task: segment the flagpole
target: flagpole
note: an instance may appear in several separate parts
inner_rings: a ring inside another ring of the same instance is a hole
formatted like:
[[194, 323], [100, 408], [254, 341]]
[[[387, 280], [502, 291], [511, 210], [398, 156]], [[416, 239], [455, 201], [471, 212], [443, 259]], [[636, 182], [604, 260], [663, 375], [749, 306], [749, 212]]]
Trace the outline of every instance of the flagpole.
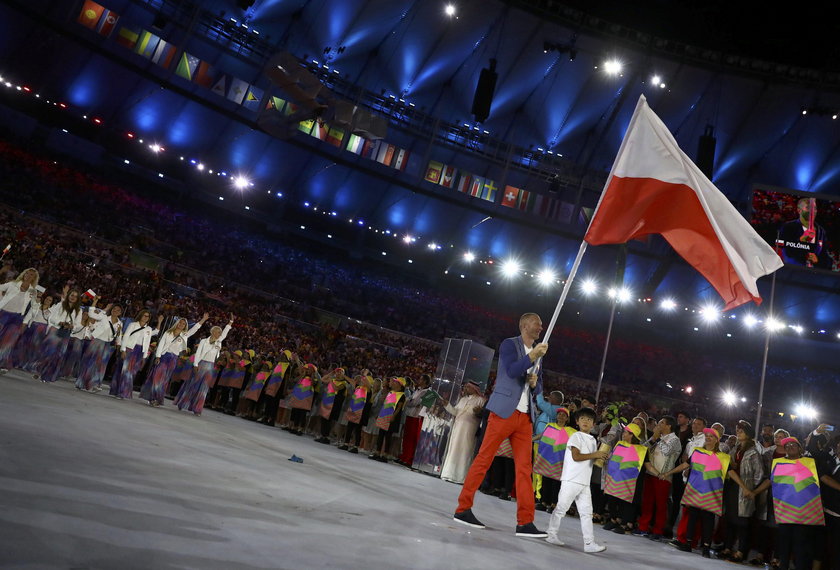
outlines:
[[547, 342], [555, 326], [562, 308], [564, 304], [584, 254], [588, 245], [586, 241], [582, 241], [578, 252], [573, 264], [569, 275], [565, 282], [562, 292], [555, 309], [552, 317], [543, 338], [543, 342]]
[[756, 434], [760, 433], [760, 426], [763, 403], [763, 398], [765, 383], [767, 362], [768, 358], [770, 339], [771, 335], [770, 322], [774, 309], [774, 302], [776, 278], [776, 272], [773, 272], [771, 284], [771, 291], [768, 311], [765, 323], [765, 341], [760, 382], [760, 388], [757, 409], [756, 421], [754, 428]]
[[612, 298], [612, 305], [609, 323], [600, 367], [596, 392], [594, 405], [598, 405], [607, 356], [613, 327], [616, 308], [618, 301], [618, 293]]

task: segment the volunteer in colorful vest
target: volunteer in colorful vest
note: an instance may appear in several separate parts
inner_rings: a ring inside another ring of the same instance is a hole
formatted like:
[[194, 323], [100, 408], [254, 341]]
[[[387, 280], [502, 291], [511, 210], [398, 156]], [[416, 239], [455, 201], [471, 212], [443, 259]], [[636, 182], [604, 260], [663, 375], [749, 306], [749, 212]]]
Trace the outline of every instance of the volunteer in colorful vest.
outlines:
[[580, 521], [585, 553], [596, 553], [604, 551], [606, 547], [595, 542], [592, 517], [593, 511], [590, 487], [594, 460], [606, 460], [610, 455], [610, 451], [597, 450], [597, 441], [590, 433], [594, 427], [596, 412], [590, 408], [581, 408], [575, 416], [579, 430], [570, 437], [566, 446], [560, 493], [558, 497], [557, 506], [552, 513], [548, 527], [546, 542], [559, 546], [564, 546], [563, 541], [558, 537], [563, 518], [573, 503], [576, 505]]
[[183, 384], [173, 403], [180, 410], [187, 409], [199, 417], [202, 413], [209, 382], [215, 373], [215, 361], [221, 350], [222, 343], [226, 338], [233, 324], [235, 317], [231, 313], [230, 320], [222, 330], [218, 325], [211, 328], [210, 335], [199, 342], [195, 352], [192, 374], [189, 380]]
[[326, 444], [330, 444], [330, 433], [341, 412], [347, 391], [347, 383], [350, 379], [346, 376], [344, 368], [338, 367], [331, 372], [323, 376], [321, 380], [321, 398], [319, 412], [321, 418], [320, 431], [321, 436], [314, 440], [319, 443]]
[[533, 397], [542, 393], [542, 368], [536, 362], [547, 353], [548, 345], [544, 343], [536, 344], [542, 330], [542, 320], [534, 312], [521, 315], [519, 322], [520, 336], [503, 340], [499, 348], [499, 360], [495, 385], [486, 407], [489, 413], [486, 431], [479, 451], [470, 468], [459, 497], [454, 519], [458, 522], [474, 528], [486, 528], [472, 512], [475, 494], [493, 461], [497, 449], [505, 439], [509, 439], [513, 450], [516, 476], [517, 512], [516, 536], [528, 538], [541, 538], [547, 535], [534, 527], [535, 502], [532, 487], [532, 446], [533, 428], [538, 412]]
[[386, 397], [389, 392], [388, 382], [383, 381], [381, 378], [374, 378], [371, 388], [371, 402], [369, 411], [368, 422], [362, 425], [362, 434], [361, 443], [359, 449], [371, 452], [374, 448], [379, 429], [375, 426]]
[[115, 348], [119, 348], [118, 344], [121, 337], [122, 325], [120, 318], [122, 314], [122, 307], [118, 305], [110, 305], [103, 310], [92, 308], [88, 310], [88, 319], [93, 325], [91, 332], [91, 340], [84, 354], [79, 375], [75, 384], [77, 389], [97, 392], [102, 390], [101, 384], [110, 358]]
[[0, 373], [4, 373], [15, 366], [13, 355], [13, 350], [24, 330], [23, 322], [30, 312], [36, 311], [38, 306], [37, 293], [39, 274], [34, 268], [28, 268], [23, 271], [13, 280], [0, 285], [0, 292], [2, 296], [0, 300]]
[[39, 361], [35, 376], [45, 382], [55, 382], [58, 378], [68, 345], [70, 336], [73, 330], [82, 328], [83, 313], [81, 309], [81, 296], [78, 290], [68, 288], [60, 304], [51, 310], [49, 321], [50, 328], [44, 341], [41, 346], [42, 352], [42, 357]]
[[174, 371], [180, 355], [187, 347], [189, 338], [196, 333], [209, 317], [209, 313], [204, 313], [201, 319], [189, 328], [187, 320], [179, 317], [174, 324], [160, 336], [155, 352], [154, 368], [145, 381], [140, 392], [140, 398], [148, 401], [150, 406], [154, 407], [163, 406], [167, 385]]
[[[222, 363], [223, 367], [219, 375], [215, 386], [208, 394], [207, 402], [210, 409], [217, 410], [224, 410], [229, 400], [230, 386], [235, 376], [239, 375], [239, 364], [243, 356], [244, 352], [240, 349], [231, 352], [223, 351], [217, 359], [217, 363]], [[244, 367], [241, 374], [244, 376]], [[212, 400], [209, 394], [213, 394]]]
[[664, 416], [656, 425], [650, 440], [651, 444], [644, 467], [646, 472], [643, 489], [641, 514], [638, 520], [638, 527], [632, 534], [638, 536], [645, 536], [655, 540], [660, 540], [664, 531], [668, 510], [668, 502], [671, 492], [671, 477], [660, 479], [659, 474], [672, 470], [683, 449], [679, 439], [673, 430], [677, 427], [676, 419], [672, 416]]
[[631, 530], [636, 519], [641, 501], [641, 492], [644, 473], [644, 462], [648, 449], [641, 444], [644, 431], [644, 420], [636, 416], [622, 431], [621, 439], [616, 443], [611, 456], [605, 467], [603, 486], [607, 504], [611, 516], [602, 529], [623, 535]]
[[291, 410], [288, 430], [295, 435], [302, 435], [306, 427], [307, 413], [311, 410], [314, 400], [315, 386], [319, 378], [317, 367], [313, 363], [308, 363], [299, 368], [298, 377], [294, 379], [291, 385], [288, 396]]
[[[689, 472], [681, 503], [688, 508], [688, 520], [687, 527], [689, 535], [694, 534], [699, 519], [702, 529], [700, 541], [703, 558], [710, 558], [711, 540], [716, 516], [720, 517], [723, 513], [723, 493], [724, 481], [727, 476], [730, 456], [719, 451], [719, 438], [717, 432], [710, 428], [703, 428], [704, 442], [703, 447], [694, 447], [688, 461], [684, 462], [665, 473], [661, 474], [660, 479], [689, 470]], [[687, 536], [685, 541], [680, 542], [677, 549], [687, 552], [691, 551], [691, 536]]]
[[[547, 400], [542, 394], [534, 399], [540, 410], [534, 429], [534, 487], [536, 494], [536, 510], [545, 511], [555, 506], [559, 489], [559, 484], [565, 448], [565, 443], [570, 435], [576, 430], [569, 428], [564, 436], [557, 431], [565, 429], [569, 419], [569, 410], [563, 406], [564, 395], [559, 391], [552, 391]], [[541, 441], [547, 425], [554, 423], [545, 443]], [[547, 440], [556, 440], [558, 436], [563, 440], [552, 442]]]
[[[672, 512], [681, 510], [676, 536], [669, 544], [682, 549], [684, 544], [689, 543], [693, 546], [699, 538], [701, 533], [696, 528], [688, 529], [688, 507], [682, 503], [682, 496], [690, 471], [685, 469], [677, 479], [682, 479], [683, 488], [679, 493], [679, 499], [674, 503], [674, 495], [672, 491]], [[694, 450], [703, 447], [705, 440], [704, 430], [707, 426], [706, 418], [696, 417], [690, 422], [691, 436], [685, 444], [683, 454], [677, 463], [690, 463], [690, 457]], [[686, 539], [690, 534], [694, 539]], [[696, 523], [700, 524], [699, 517]], [[718, 451], [724, 452], [719, 447]], [[674, 518], [672, 514], [670, 521]], [[668, 528], [674, 526], [669, 524]]]
[[371, 407], [371, 403], [373, 379], [370, 375], [370, 370], [364, 369], [361, 374], [353, 378], [345, 414], [347, 425], [345, 432], [344, 443], [338, 448], [352, 453], [358, 453], [361, 436], [361, 429], [368, 421]]
[[126, 326], [121, 340], [119, 353], [122, 365], [119, 374], [115, 374], [111, 384], [109, 394], [119, 399], [128, 399], [132, 398], [134, 379], [142, 367], [145, 360], [149, 355], [152, 336], [158, 335], [163, 321], [163, 315], [159, 315], [156, 329], [150, 326], [151, 314], [149, 310], [143, 309], [137, 315], [135, 321]]
[[376, 445], [373, 452], [368, 458], [387, 463], [393, 435], [399, 432], [401, 418], [405, 403], [405, 395], [406, 379], [402, 377], [394, 377], [389, 382], [390, 390], [385, 399], [375, 424], [379, 430], [377, 436]]
[[273, 370], [274, 364], [267, 360], [259, 362], [258, 370], [244, 392], [244, 397], [240, 400], [241, 416], [245, 419], [252, 421], [256, 421], [257, 404], [260, 400], [263, 390]]
[[776, 550], [780, 570], [788, 570], [792, 561], [797, 570], [811, 568], [817, 546], [815, 539], [817, 528], [825, 525], [825, 518], [820, 490], [820, 483], [814, 458], [802, 456], [802, 446], [797, 438], [789, 437], [781, 441], [786, 454], [784, 458], [776, 458], [772, 463], [770, 477], [750, 493], [755, 497], [772, 485], [773, 505], [776, 521], [778, 525]]
[[540, 412], [534, 425], [534, 441], [537, 441], [542, 434], [547, 424], [556, 420], [557, 408], [563, 406], [564, 396], [561, 391], [552, 391], [546, 399], [544, 392], [535, 398], [535, 402]]
[[833, 435], [826, 446], [816, 457], [818, 473], [820, 477], [820, 485], [826, 524], [826, 541], [828, 548], [829, 560], [823, 559], [823, 568], [840, 568], [840, 435]]
[[252, 349], [246, 349], [236, 369], [236, 373], [231, 378], [227, 403], [224, 408], [224, 413], [228, 415], [236, 415], [239, 410], [239, 402], [245, 388], [253, 378], [256, 373], [255, 369], [256, 361], [256, 352]]
[[412, 466], [414, 462], [414, 457], [422, 426], [424, 413], [422, 403], [423, 398], [428, 392], [431, 381], [431, 377], [427, 374], [423, 374], [419, 379], [415, 388], [408, 399], [404, 410], [405, 418], [401, 453], [398, 459], [398, 463], [408, 467]]
[[441, 468], [440, 476], [443, 480], [459, 484], [463, 483], [473, 458], [476, 442], [476, 434], [483, 408], [486, 401], [483, 395], [483, 391], [477, 383], [470, 381], [465, 384], [460, 398], [455, 406], [442, 399], [438, 400], [454, 418]]
[[31, 373], [36, 370], [36, 365], [41, 354], [41, 346], [45, 339], [49, 325], [49, 318], [54, 300], [53, 296], [44, 294], [41, 298], [38, 309], [29, 311], [24, 318], [24, 324], [26, 328], [15, 346], [14, 355], [15, 366]]
[[263, 411], [262, 417], [258, 419], [259, 422], [270, 426], [274, 426], [277, 418], [278, 406], [283, 387], [285, 377], [290, 368], [293, 356], [292, 351], [285, 349], [280, 352], [278, 360], [271, 372], [259, 401], [259, 405]]
[[766, 478], [762, 450], [754, 441], [754, 429], [750, 423], [742, 420], [736, 426], [736, 436], [737, 442], [731, 454], [729, 479], [724, 486], [724, 507], [725, 525], [724, 548], [716, 556], [736, 562], [744, 561], [750, 550], [751, 529], [754, 525], [753, 519], [762, 520], [766, 518], [766, 499], [763, 494], [756, 500], [748, 493], [763, 482]]

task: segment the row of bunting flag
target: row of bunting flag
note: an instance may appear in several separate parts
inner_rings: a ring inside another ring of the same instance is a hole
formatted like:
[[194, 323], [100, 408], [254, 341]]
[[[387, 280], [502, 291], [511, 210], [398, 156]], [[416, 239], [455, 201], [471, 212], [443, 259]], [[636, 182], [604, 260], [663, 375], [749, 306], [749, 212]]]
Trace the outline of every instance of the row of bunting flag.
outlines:
[[[249, 110], [259, 111], [265, 91], [231, 75], [222, 72], [211, 64], [183, 50], [150, 31], [127, 26], [116, 27], [120, 19], [119, 14], [91, 0], [85, 0], [77, 21], [87, 28], [105, 37], [113, 37], [117, 44], [142, 56], [163, 68], [173, 70], [176, 75], [207, 89]], [[534, 213], [545, 218], [568, 221], [572, 215], [571, 204], [507, 184], [499, 198], [499, 186], [494, 180], [469, 173], [436, 161], [430, 161], [426, 169], [425, 180], [489, 202], [499, 202], [502, 206]], [[345, 149], [355, 154], [401, 171], [406, 171], [411, 157], [410, 151], [381, 140], [372, 140], [350, 133]], [[304, 120], [297, 125], [300, 131], [339, 148], [344, 144], [347, 133], [344, 129], [315, 120]], [[268, 96], [264, 108], [265, 112], [276, 111], [288, 116], [298, 111], [296, 105], [277, 96]]]
[[[121, 26], [114, 36], [116, 43], [148, 59], [166, 69], [174, 69], [174, 73], [250, 110], [258, 111], [265, 91], [245, 81], [221, 72], [211, 64], [185, 51], [179, 51], [178, 47], [148, 30], [141, 30], [128, 26]], [[369, 140], [355, 134], [350, 134], [346, 149], [353, 153], [404, 172], [410, 156], [410, 151], [380, 140]], [[120, 15], [91, 0], [86, 0], [78, 17], [78, 23], [106, 37], [111, 37], [116, 29]], [[307, 120], [299, 123], [298, 127], [300, 131], [340, 148], [347, 134], [345, 130], [316, 120]], [[275, 96], [269, 96], [264, 107], [266, 111], [274, 110], [288, 116], [297, 111], [297, 105]]]
[[113, 37], [117, 44], [146, 58], [166, 69], [174, 69], [174, 73], [188, 81], [193, 82], [229, 100], [250, 110], [258, 111], [265, 91], [236, 77], [222, 72], [211, 64], [185, 51], [179, 50], [178, 46], [163, 39], [151, 31], [123, 25], [114, 33], [120, 18], [119, 14], [91, 0], [85, 0], [77, 21], [82, 25], [105, 37]]
[[506, 207], [534, 213], [546, 218], [567, 221], [571, 218], [573, 211], [572, 205], [555, 198], [535, 193], [510, 185], [505, 185], [503, 192], [499, 197], [499, 183], [489, 178], [480, 176], [464, 171], [459, 171], [456, 167], [432, 160], [427, 166], [424, 179], [428, 182], [452, 189], [470, 196], [492, 202], [497, 202]]
[[[411, 154], [408, 149], [401, 148], [382, 140], [370, 140], [350, 132], [345, 150], [401, 171], [406, 171]], [[347, 131], [337, 126], [331, 126], [324, 122], [313, 119], [298, 122], [298, 129], [303, 132], [337, 147], [341, 147], [347, 135]], [[276, 96], [270, 96], [266, 105], [266, 111], [276, 111], [288, 116], [296, 112], [298, 108], [295, 104]]]

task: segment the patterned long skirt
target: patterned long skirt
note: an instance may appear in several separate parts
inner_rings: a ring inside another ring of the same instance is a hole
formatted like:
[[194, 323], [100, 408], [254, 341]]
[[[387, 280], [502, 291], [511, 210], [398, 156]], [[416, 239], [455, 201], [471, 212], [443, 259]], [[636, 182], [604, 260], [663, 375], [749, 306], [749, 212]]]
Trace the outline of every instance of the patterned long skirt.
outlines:
[[209, 383], [215, 373], [214, 362], [202, 361], [193, 369], [193, 373], [190, 379], [184, 383], [174, 401], [174, 404], [178, 406], [179, 410], [187, 409], [197, 414], [201, 413], [203, 409], [204, 403], [209, 387]]
[[69, 337], [62, 338], [58, 334], [59, 329], [51, 327], [48, 332], [41, 346], [41, 357], [34, 366], [35, 372], [41, 375], [41, 379], [45, 382], [54, 382], [58, 379], [60, 370], [69, 344]]
[[98, 339], [94, 339], [90, 341], [82, 359], [80, 372], [75, 384], [77, 388], [81, 389], [88, 390], [101, 385], [107, 365], [113, 351], [113, 345], [106, 341]]
[[34, 367], [41, 355], [41, 348], [46, 336], [48, 325], [45, 323], [34, 323], [29, 325], [20, 337], [13, 352], [13, 359], [15, 367], [31, 372], [35, 371]]
[[23, 332], [23, 317], [21, 314], [0, 310], [0, 368], [5, 368], [9, 369], [14, 368], [13, 350]]
[[143, 365], [144, 357], [143, 347], [140, 345], [136, 345], [131, 351], [127, 351], [123, 357], [122, 366], [119, 374], [115, 374], [110, 386], [110, 395], [128, 399], [132, 398], [134, 378]]
[[61, 366], [60, 377], [69, 377], [76, 378], [80, 371], [81, 362], [85, 347], [85, 341], [76, 338], [70, 337], [67, 351], [66, 351], [64, 360]]
[[178, 356], [171, 353], [166, 353], [160, 359], [159, 363], [154, 366], [154, 368], [145, 381], [141, 389], [140, 394], [141, 399], [147, 400], [151, 403], [155, 402], [160, 405], [164, 405], [164, 398], [168, 384], [178, 361]]

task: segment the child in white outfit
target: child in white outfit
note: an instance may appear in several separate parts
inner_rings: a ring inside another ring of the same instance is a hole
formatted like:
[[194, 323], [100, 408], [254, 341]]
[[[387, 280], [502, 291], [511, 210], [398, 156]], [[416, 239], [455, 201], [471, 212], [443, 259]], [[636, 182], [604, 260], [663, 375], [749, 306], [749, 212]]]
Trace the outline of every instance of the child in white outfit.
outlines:
[[594, 553], [604, 551], [606, 547], [595, 542], [592, 518], [592, 503], [590, 489], [590, 482], [592, 471], [592, 461], [598, 459], [608, 459], [609, 451], [597, 451], [597, 440], [589, 433], [593, 428], [596, 417], [594, 410], [590, 408], [583, 408], [576, 413], [579, 431], [573, 434], [568, 440], [564, 458], [564, 467], [561, 478], [562, 483], [556, 506], [551, 516], [546, 541], [559, 546], [565, 545], [557, 536], [563, 517], [574, 501], [578, 510], [584, 542], [584, 553]]

